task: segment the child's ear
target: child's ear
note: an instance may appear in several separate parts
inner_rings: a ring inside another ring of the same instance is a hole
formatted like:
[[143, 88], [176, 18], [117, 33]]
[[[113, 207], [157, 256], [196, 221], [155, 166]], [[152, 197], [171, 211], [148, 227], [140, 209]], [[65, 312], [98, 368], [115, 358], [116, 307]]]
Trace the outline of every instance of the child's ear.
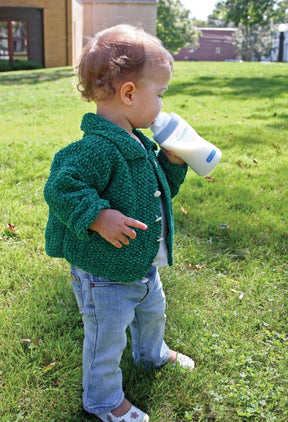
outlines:
[[120, 96], [123, 103], [128, 106], [133, 104], [134, 98], [135, 89], [136, 89], [134, 82], [130, 81], [128, 82], [126, 82], [121, 86], [120, 91]]

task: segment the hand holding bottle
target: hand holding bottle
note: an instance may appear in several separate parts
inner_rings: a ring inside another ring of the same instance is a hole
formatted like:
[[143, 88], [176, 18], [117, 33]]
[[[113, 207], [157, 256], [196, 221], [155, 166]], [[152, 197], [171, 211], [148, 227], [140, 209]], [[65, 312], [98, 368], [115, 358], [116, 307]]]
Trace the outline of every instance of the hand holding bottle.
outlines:
[[150, 127], [153, 133], [153, 138], [160, 146], [162, 148], [168, 151], [173, 151], [175, 155], [182, 159], [200, 176], [207, 176], [215, 167], [218, 163], [222, 155], [221, 151], [214, 145], [200, 137], [194, 129], [178, 115], [174, 113], [166, 114], [168, 113], [161, 112]]

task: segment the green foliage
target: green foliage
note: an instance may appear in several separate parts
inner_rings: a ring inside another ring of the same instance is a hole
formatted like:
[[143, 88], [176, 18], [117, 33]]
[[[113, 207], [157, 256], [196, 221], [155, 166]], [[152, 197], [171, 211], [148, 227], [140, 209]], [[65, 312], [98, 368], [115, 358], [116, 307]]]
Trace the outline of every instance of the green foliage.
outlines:
[[189, 16], [190, 11], [184, 8], [180, 0], [159, 0], [157, 8], [157, 35], [163, 43], [166, 48], [173, 53], [177, 53], [180, 49], [190, 45], [196, 46], [199, 34]]
[[253, 59], [260, 60], [262, 56], [269, 56], [273, 47], [272, 35], [276, 33], [275, 21], [281, 17], [285, 16], [284, 6], [287, 0], [280, 2], [276, 0], [221, 0], [217, 3], [212, 15], [208, 18], [212, 22], [222, 22], [228, 25], [232, 24], [239, 28], [236, 37], [236, 45], [241, 59], [248, 61]]
[[[124, 387], [128, 399], [151, 415], [151, 421], [164, 422], [243, 422], [287, 422], [288, 314], [287, 209], [288, 125], [287, 65], [279, 63], [216, 63], [176, 62], [174, 75], [164, 99], [165, 111], [174, 111], [190, 123], [200, 135], [221, 148], [223, 157], [209, 179], [202, 178], [189, 170], [184, 184], [174, 202], [175, 228], [174, 267], [160, 269], [167, 302], [166, 340], [171, 348], [192, 356], [196, 362], [196, 369], [190, 374], [168, 366], [148, 372], [132, 364], [130, 337], [122, 361]], [[0, 79], [1, 102], [0, 125], [1, 140], [0, 159], [0, 392], [0, 420], [4, 422], [36, 421], [47, 422], [86, 422], [96, 420], [83, 412], [81, 403], [82, 349], [83, 333], [81, 320], [70, 283], [68, 266], [64, 261], [47, 257], [44, 250], [44, 233], [48, 210], [42, 192], [54, 153], [67, 144], [81, 138], [80, 121], [84, 112], [95, 112], [93, 104], [81, 102], [75, 88], [72, 68], [1, 73]]]
[[279, 0], [281, 1], [277, 1], [277, 6], [275, 15], [274, 20], [275, 23], [287, 23], [288, 19], [288, 0]]
[[0, 72], [4, 72], [12, 70], [11, 67], [10, 62], [7, 60], [0, 60]]
[[219, 0], [209, 18], [209, 23], [221, 25], [225, 26], [231, 23], [238, 27], [240, 24], [249, 27], [257, 26], [264, 27], [268, 22], [277, 23], [282, 23], [287, 21], [288, 17], [288, 0], [259, 0], [255, 1], [247, 0]]
[[43, 68], [41, 64], [36, 62], [24, 60], [16, 60], [10, 63], [8, 60], [0, 60], [0, 72], [12, 71], [23, 70], [27, 70], [38, 69]]
[[272, 17], [274, 14], [274, 6], [277, 0], [220, 0], [216, 6], [216, 10], [219, 6], [219, 10], [225, 11], [224, 17], [227, 22], [233, 22], [233, 24], [237, 26], [241, 23], [242, 25], [251, 27], [255, 25], [261, 25], [267, 22], [268, 17]]
[[247, 61], [256, 60], [260, 61], [264, 57], [270, 57], [272, 51], [274, 47], [273, 37], [277, 32], [276, 27], [269, 22], [265, 26], [255, 25], [251, 27], [246, 27], [240, 23], [237, 30], [234, 35], [239, 56], [242, 59]]

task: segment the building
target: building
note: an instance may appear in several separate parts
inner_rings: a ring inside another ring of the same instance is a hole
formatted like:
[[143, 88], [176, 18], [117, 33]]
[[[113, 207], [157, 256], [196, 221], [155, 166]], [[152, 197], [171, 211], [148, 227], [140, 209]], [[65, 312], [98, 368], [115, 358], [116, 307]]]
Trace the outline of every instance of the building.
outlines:
[[86, 42], [85, 38], [94, 36], [96, 32], [100, 31], [104, 28], [110, 27], [117, 24], [124, 23], [135, 25], [141, 25], [148, 32], [156, 36], [157, 8], [157, 0], [106, 0], [83, 0], [83, 5], [84, 39], [84, 43]]
[[18, 59], [35, 61], [48, 68], [73, 65], [79, 56], [83, 46], [91, 36], [100, 30], [120, 23], [141, 24], [148, 33], [156, 34], [157, 0], [30, 0], [0, 0], [0, 59], [14, 60]]
[[236, 49], [234, 45], [234, 40], [233, 36], [236, 30], [235, 28], [197, 28], [200, 32], [199, 44], [197, 48], [187, 48], [183, 49], [175, 56], [175, 60], [198, 61], [212, 61], [237, 60], [237, 54]]

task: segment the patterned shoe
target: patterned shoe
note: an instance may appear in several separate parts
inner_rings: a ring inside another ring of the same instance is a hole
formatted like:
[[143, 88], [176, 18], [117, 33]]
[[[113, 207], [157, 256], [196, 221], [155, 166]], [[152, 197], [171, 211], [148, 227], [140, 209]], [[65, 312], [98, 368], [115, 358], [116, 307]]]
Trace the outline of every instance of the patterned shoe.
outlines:
[[132, 405], [130, 409], [125, 415], [118, 417], [114, 416], [111, 412], [101, 412], [94, 414], [103, 422], [148, 422], [149, 420], [149, 416], [140, 410], [136, 407]]
[[189, 370], [193, 370], [195, 366], [195, 362], [190, 358], [187, 356], [180, 353], [177, 353], [176, 362], [173, 363], [173, 366], [179, 365], [182, 368]]

